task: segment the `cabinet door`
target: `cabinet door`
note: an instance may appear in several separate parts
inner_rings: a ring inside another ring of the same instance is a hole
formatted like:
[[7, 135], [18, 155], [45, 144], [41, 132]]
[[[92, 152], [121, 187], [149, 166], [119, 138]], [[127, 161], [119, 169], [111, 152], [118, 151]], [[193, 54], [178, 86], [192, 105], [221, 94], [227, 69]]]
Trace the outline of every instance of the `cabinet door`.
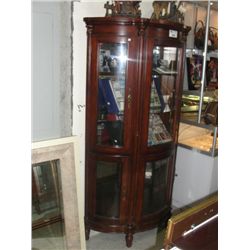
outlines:
[[182, 64], [179, 63], [180, 53], [180, 49], [176, 47], [160, 46], [153, 45], [150, 49], [151, 53], [150, 59], [147, 64], [148, 66], [148, 72], [152, 72], [147, 75], [146, 84], [150, 85], [145, 87], [147, 93], [145, 93], [147, 102], [145, 109], [149, 111], [147, 113], [144, 117], [145, 121], [148, 125], [144, 133], [144, 143], [146, 151], [156, 151], [163, 145], [172, 145], [172, 142], [175, 142], [178, 107], [178, 98], [180, 78], [179, 72], [181, 71]]
[[[91, 71], [91, 80], [89, 86], [89, 99], [88, 104], [91, 116], [87, 117], [90, 119], [89, 126], [91, 144], [93, 149], [102, 151], [103, 152], [114, 151], [123, 153], [125, 149], [129, 151], [131, 138], [131, 117], [132, 97], [133, 91], [131, 86], [132, 78], [136, 80], [134, 64], [136, 60], [132, 60], [136, 43], [132, 39], [126, 38], [118, 38], [114, 39], [108, 38], [98, 38], [98, 40], [93, 38], [93, 47]], [[92, 60], [94, 56], [97, 60]]]
[[127, 199], [129, 183], [128, 168], [128, 157], [118, 157], [120, 158], [105, 156], [99, 156], [93, 158], [91, 162], [91, 172], [89, 176], [88, 185], [88, 194], [90, 202], [89, 207], [89, 212], [92, 217], [98, 217], [99, 219], [115, 221], [119, 220], [121, 222], [125, 220], [127, 212]]

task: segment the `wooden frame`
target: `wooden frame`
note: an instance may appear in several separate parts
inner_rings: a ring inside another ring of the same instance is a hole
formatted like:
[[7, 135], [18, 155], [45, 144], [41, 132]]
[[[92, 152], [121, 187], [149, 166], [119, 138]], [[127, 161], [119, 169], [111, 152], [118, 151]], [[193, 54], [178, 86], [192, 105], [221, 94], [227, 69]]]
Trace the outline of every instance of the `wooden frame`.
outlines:
[[60, 164], [61, 177], [62, 189], [63, 207], [64, 213], [65, 233], [66, 243], [67, 250], [85, 249], [84, 229], [83, 216], [83, 205], [82, 200], [83, 194], [81, 194], [79, 186], [79, 171], [78, 146], [77, 137], [69, 137], [67, 138], [63, 138], [51, 140], [32, 143], [32, 164], [36, 164], [42, 162], [55, 160], [59, 160]]
[[172, 216], [168, 221], [168, 223], [164, 241], [164, 245], [166, 250], [170, 249], [175, 243], [178, 239], [182, 238], [190, 232], [195, 228], [197, 228], [205, 222], [214, 217], [218, 215], [218, 194], [216, 193], [193, 205], [192, 207], [185, 209], [181, 212], [177, 214]]

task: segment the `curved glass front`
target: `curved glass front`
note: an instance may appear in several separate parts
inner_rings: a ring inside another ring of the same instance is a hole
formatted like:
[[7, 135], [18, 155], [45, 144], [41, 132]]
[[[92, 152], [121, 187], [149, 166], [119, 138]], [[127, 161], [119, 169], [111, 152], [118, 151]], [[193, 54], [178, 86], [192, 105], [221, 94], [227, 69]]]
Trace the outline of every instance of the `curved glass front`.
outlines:
[[149, 116], [148, 139], [148, 146], [153, 146], [166, 143], [172, 140], [172, 134], [173, 114], [175, 110], [174, 105], [176, 79], [177, 75], [177, 63], [178, 49], [174, 47], [155, 46], [153, 50], [153, 60], [152, 77], [150, 97], [150, 111]]
[[165, 159], [154, 161], [147, 162], [145, 168], [144, 188], [143, 207], [143, 213], [144, 215], [148, 214], [153, 213], [164, 207], [165, 204], [167, 204], [167, 184], [168, 174], [167, 176], [168, 168], [168, 160], [166, 157]]

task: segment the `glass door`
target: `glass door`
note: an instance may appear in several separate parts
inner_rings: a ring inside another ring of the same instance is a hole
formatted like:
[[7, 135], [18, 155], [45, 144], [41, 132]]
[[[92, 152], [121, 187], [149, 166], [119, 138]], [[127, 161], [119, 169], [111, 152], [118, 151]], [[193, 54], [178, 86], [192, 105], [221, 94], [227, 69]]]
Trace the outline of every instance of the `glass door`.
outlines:
[[91, 198], [92, 201], [90, 202], [89, 207], [93, 217], [97, 217], [100, 219], [115, 221], [123, 221], [127, 215], [127, 204], [129, 183], [130, 179], [128, 173], [128, 167], [129, 157], [97, 156], [91, 160], [91, 175], [93, 175], [89, 180], [89, 185], [93, 187], [92, 192], [88, 194]]
[[97, 125], [96, 123], [97, 131], [97, 136], [96, 140], [98, 145], [111, 146], [116, 146], [120, 147], [124, 146], [124, 117], [125, 97], [126, 79], [128, 48], [127, 44], [123, 43], [99, 43], [98, 50], [98, 84]]
[[177, 64], [178, 48], [174, 47], [156, 46], [153, 49], [152, 77], [151, 79], [150, 102], [149, 116], [148, 127], [148, 138], [147, 143], [149, 147], [158, 145], [170, 142], [173, 140], [173, 123], [175, 108], [175, 96], [177, 75], [178, 73], [177, 68]]

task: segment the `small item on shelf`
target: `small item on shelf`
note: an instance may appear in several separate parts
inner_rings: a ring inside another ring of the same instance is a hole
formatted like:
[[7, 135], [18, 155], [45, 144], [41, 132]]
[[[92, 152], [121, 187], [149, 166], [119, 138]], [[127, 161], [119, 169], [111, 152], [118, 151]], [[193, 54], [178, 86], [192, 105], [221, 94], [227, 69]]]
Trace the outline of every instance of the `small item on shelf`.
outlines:
[[123, 132], [122, 134], [123, 128], [123, 121], [119, 120], [115, 121], [107, 121], [106, 125], [108, 133], [109, 133], [110, 137], [110, 141], [111, 145], [119, 145], [117, 146], [123, 145]]
[[170, 95], [163, 95], [163, 99], [165, 104], [165, 107], [163, 111], [164, 113], [172, 111], [171, 110], [169, 106]]
[[159, 115], [155, 114], [150, 114], [149, 122], [148, 141], [148, 145], [152, 146], [155, 145], [162, 144], [171, 141], [171, 139], [172, 139], [170, 134], [167, 130], [162, 120]]
[[160, 98], [158, 94], [155, 86], [154, 81], [152, 81], [151, 88], [150, 105], [150, 111], [154, 113], [159, 113], [161, 110], [161, 103]]
[[161, 108], [160, 109], [159, 111], [163, 112], [165, 108], [165, 104], [162, 93], [161, 88], [161, 83], [159, 78], [154, 78], [151, 85], [151, 97], [150, 108], [156, 107], [157, 109]]
[[100, 43], [99, 56], [99, 74], [103, 75], [104, 76], [111, 75], [115, 75], [119, 74], [120, 75], [125, 74], [126, 67], [127, 63], [127, 53], [128, 49], [126, 44], [114, 44], [102, 43], [101, 45]]
[[99, 105], [101, 106], [105, 106], [107, 109], [109, 114], [119, 114], [119, 107], [113, 91], [112, 86], [109, 79], [99, 79]]

